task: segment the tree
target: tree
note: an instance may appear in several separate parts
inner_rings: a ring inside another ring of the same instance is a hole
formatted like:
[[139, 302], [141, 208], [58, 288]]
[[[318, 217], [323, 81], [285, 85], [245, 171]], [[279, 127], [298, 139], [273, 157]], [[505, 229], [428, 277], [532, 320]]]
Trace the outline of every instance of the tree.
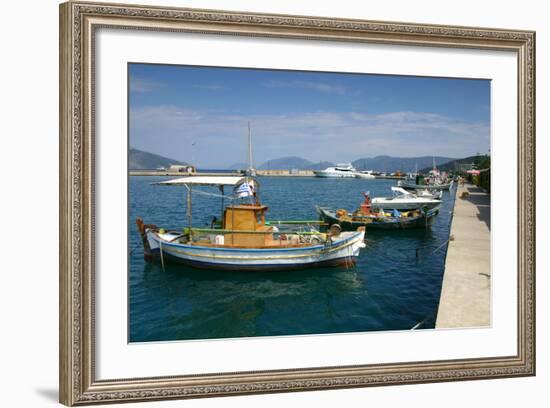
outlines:
[[482, 155], [484, 156], [477, 156], [474, 162], [478, 170], [479, 168], [480, 170], [490, 168], [491, 160], [490, 161], [490, 156], [486, 155]]

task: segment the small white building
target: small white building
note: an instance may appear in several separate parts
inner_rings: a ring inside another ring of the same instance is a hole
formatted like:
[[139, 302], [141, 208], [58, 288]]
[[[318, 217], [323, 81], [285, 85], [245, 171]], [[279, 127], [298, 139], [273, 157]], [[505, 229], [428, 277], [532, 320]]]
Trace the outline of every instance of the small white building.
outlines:
[[196, 171], [196, 167], [192, 165], [175, 165], [173, 164], [169, 166], [168, 171], [171, 172], [191, 173], [195, 173]]

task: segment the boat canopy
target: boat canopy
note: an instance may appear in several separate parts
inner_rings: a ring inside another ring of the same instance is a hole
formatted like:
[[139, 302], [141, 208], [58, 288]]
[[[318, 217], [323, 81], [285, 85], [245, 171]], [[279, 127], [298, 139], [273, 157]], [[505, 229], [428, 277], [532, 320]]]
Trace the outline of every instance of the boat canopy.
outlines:
[[206, 186], [236, 186], [242, 183], [247, 180], [247, 177], [239, 176], [191, 176], [189, 177], [185, 177], [153, 183], [159, 185], [184, 185], [191, 186], [195, 185]]

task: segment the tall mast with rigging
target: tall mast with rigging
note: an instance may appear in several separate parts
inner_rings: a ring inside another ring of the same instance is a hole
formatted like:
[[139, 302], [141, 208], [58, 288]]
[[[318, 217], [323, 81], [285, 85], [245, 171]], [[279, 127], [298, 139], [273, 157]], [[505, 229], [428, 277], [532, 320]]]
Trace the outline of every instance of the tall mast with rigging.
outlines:
[[251, 132], [250, 121], [248, 121], [248, 166], [249, 170], [252, 170], [253, 168], [252, 146], [251, 136]]
[[247, 175], [254, 177], [256, 176], [256, 172], [254, 168], [252, 150], [251, 130], [250, 121], [248, 121], [248, 164]]

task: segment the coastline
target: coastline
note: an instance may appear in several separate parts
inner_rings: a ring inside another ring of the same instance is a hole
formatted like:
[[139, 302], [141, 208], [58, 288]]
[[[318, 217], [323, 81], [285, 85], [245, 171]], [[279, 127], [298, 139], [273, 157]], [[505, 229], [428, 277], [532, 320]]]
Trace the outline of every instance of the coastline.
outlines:
[[[234, 171], [220, 172], [185, 172], [169, 171], [147, 170], [129, 170], [129, 176], [162, 176], [177, 177], [200, 176], [240, 176], [245, 175], [241, 172]], [[260, 177], [316, 177], [313, 170], [256, 170], [257, 176]], [[403, 176], [375, 176], [376, 179], [386, 179], [401, 180], [406, 178]]]

